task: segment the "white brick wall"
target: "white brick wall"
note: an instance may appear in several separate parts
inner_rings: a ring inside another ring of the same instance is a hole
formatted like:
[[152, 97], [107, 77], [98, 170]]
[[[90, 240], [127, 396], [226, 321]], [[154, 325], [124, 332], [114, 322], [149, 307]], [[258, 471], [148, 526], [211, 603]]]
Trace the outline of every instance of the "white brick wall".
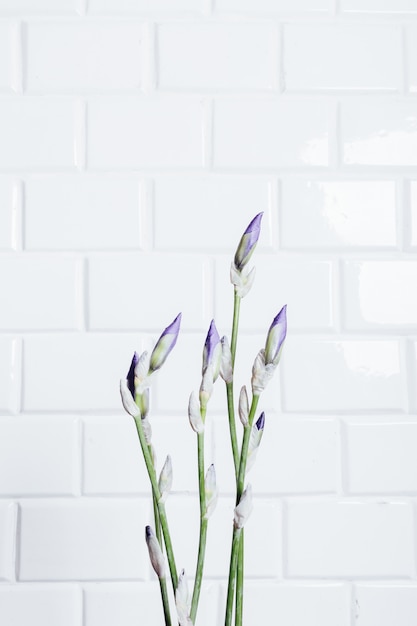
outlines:
[[[178, 564], [193, 575], [198, 530], [194, 438], [186, 416], [189, 393], [199, 385], [202, 343], [213, 315], [221, 333], [230, 333], [232, 293], [228, 275], [231, 257], [243, 229], [256, 212], [264, 211], [262, 234], [254, 261], [258, 272], [253, 290], [242, 303], [237, 380], [248, 385], [253, 356], [263, 344], [267, 327], [282, 304], [288, 303], [289, 333], [279, 374], [261, 399], [266, 413], [265, 438], [250, 477], [256, 495], [254, 514], [247, 527], [246, 626], [275, 622], [284, 626], [414, 626], [417, 622], [416, 504], [417, 492], [417, 227], [416, 0], [0, 0], [0, 623], [9, 626], [160, 626], [162, 615], [157, 585], [147, 559], [142, 527], [152, 519], [149, 489], [133, 423], [119, 406], [118, 379], [126, 373], [133, 351], [146, 349], [179, 311], [183, 312], [182, 332], [174, 352], [158, 377], [150, 406], [158, 469], [171, 452], [176, 479], [168, 504]], [[223, 622], [234, 479], [225, 420], [224, 391], [219, 384], [212, 397], [207, 434], [207, 463], [215, 462], [221, 497], [209, 528], [209, 553], [197, 626], [220, 626]]]

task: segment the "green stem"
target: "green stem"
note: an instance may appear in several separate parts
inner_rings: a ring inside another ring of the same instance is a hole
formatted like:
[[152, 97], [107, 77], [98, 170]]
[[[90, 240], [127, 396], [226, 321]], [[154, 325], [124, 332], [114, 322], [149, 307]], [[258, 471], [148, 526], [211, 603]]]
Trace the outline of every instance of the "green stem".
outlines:
[[247, 457], [250, 439], [250, 436], [257, 407], [259, 400], [259, 395], [254, 394], [252, 398], [251, 406], [248, 418], [248, 422], [244, 429], [244, 433], [242, 446], [237, 484], [237, 492], [236, 505], [238, 504], [244, 489], [244, 485], [246, 469]]
[[[228, 591], [228, 602], [233, 602], [233, 594], [230, 600], [229, 595], [234, 593], [236, 575], [237, 575], [236, 598], [236, 619], [235, 626], [241, 626], [242, 621], [238, 622], [238, 619], [242, 620], [243, 608], [243, 588], [244, 566], [243, 558], [244, 556], [244, 549], [243, 545], [244, 539], [243, 533], [238, 541], [233, 540], [230, 562], [230, 567]], [[248, 423], [245, 427], [240, 458], [239, 471], [237, 479], [237, 483], [236, 506], [237, 506], [243, 493], [246, 469], [247, 456], [253, 422], [259, 400], [259, 395], [253, 395], [251, 406], [248, 418]], [[232, 564], [235, 563], [234, 571], [232, 571]]]
[[233, 458], [235, 470], [236, 480], [237, 480], [239, 468], [239, 452], [237, 439], [236, 426], [234, 405], [233, 392], [233, 381], [229, 383], [226, 383], [227, 397], [228, 412], [229, 422], [229, 427], [232, 449]]
[[244, 566], [244, 529], [242, 528], [239, 544], [237, 564], [236, 581], [236, 598], [235, 621], [235, 626], [242, 626], [243, 612], [243, 600]]
[[232, 363], [232, 367], [234, 367], [236, 352], [237, 341], [239, 320], [241, 297], [237, 295], [236, 290], [234, 293], [234, 304], [233, 319], [232, 330], [231, 345]]
[[170, 572], [173, 589], [175, 594], [178, 583], [178, 577], [170, 534], [168, 524], [165, 508], [164, 504], [160, 501], [161, 497], [152, 458], [147, 444], [140, 417], [135, 418], [135, 423], [145, 463], [148, 473], [152, 488], [153, 495], [157, 503], [158, 510], [161, 527], [166, 549], [167, 556]]
[[236, 573], [237, 559], [239, 550], [241, 531], [241, 529], [234, 528], [233, 533], [232, 547], [232, 551], [229, 570], [229, 574], [228, 589], [226, 607], [225, 626], [231, 626], [232, 622], [234, 593], [235, 589]]
[[[204, 431], [197, 434], [198, 469], [199, 489], [200, 511], [200, 530], [198, 554], [195, 579], [191, 606], [190, 617], [193, 623], [195, 622], [201, 588], [204, 564], [206, 544], [208, 520], [206, 516], [205, 476], [204, 471]], [[202, 408], [202, 418], [205, 422], [205, 410]]]
[[165, 622], [165, 626], [172, 626], [169, 605], [168, 594], [167, 590], [166, 577], [159, 579], [160, 588], [162, 600], [164, 615]]

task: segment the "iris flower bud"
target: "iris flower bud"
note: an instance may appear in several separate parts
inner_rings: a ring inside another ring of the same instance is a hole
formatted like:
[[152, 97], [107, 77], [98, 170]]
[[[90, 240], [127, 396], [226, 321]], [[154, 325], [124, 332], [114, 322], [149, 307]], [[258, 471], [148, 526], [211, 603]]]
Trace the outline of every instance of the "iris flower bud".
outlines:
[[245, 524], [251, 513], [253, 508], [252, 499], [252, 489], [249, 483], [246, 488], [243, 492], [240, 499], [239, 504], [235, 507], [234, 514], [234, 525], [236, 529], [241, 529]]
[[163, 554], [160, 546], [158, 541], [153, 532], [150, 526], [146, 526], [145, 532], [145, 536], [150, 558], [151, 563], [155, 572], [160, 579], [165, 578], [165, 562]]
[[238, 409], [240, 420], [243, 426], [246, 427], [248, 423], [249, 409], [249, 404], [246, 386], [242, 386], [239, 397], [239, 402]]
[[216, 476], [215, 471], [214, 464], [211, 464], [207, 471], [205, 478], [205, 489], [206, 509], [205, 518], [207, 519], [210, 517], [216, 506], [218, 497], [218, 490], [216, 482]]
[[203, 351], [203, 357], [202, 374], [204, 374], [208, 366], [211, 365], [213, 374], [213, 382], [217, 379], [220, 369], [222, 350], [219, 335], [214, 320], [212, 320], [210, 324]]
[[160, 502], [165, 502], [171, 490], [173, 481], [172, 462], [169, 454], [166, 458], [164, 465], [161, 471], [158, 484], [160, 493], [161, 493]]
[[220, 370], [220, 374], [223, 380], [227, 383], [231, 383], [233, 379], [233, 375], [232, 358], [230, 347], [226, 336], [221, 337], [221, 344], [222, 350]]
[[210, 363], [205, 371], [201, 382], [199, 396], [201, 409], [206, 409], [213, 390], [213, 371]]
[[120, 379], [120, 392], [123, 406], [127, 413], [133, 417], [138, 417], [140, 414], [140, 410], [132, 396], [131, 392], [129, 388], [127, 379]]
[[204, 430], [204, 423], [201, 416], [200, 406], [196, 392], [193, 391], [190, 396], [188, 409], [188, 413], [190, 424], [193, 430], [197, 433], [202, 433]]
[[188, 583], [184, 568], [182, 570], [178, 578], [178, 582], [177, 587], [175, 594], [175, 598], [178, 620], [180, 626], [187, 626], [192, 625], [189, 615], [189, 598]]
[[287, 327], [286, 312], [286, 304], [274, 319], [269, 329], [267, 336], [265, 349], [260, 350], [255, 360], [252, 370], [252, 389], [254, 395], [259, 395], [265, 388], [267, 384], [272, 377], [277, 366], [280, 360], [284, 341], [286, 336]]
[[164, 330], [157, 342], [151, 355], [149, 371], [151, 373], [159, 369], [164, 363], [167, 357], [175, 345], [178, 337], [181, 320], [181, 313], [179, 313], [172, 323]]
[[263, 212], [261, 212], [254, 217], [244, 232], [242, 236], [235, 254], [234, 260], [234, 264], [237, 270], [241, 271], [248, 262], [253, 253], [260, 234], [260, 228]]
[[288, 305], [284, 305], [273, 321], [269, 329], [266, 341], [265, 350], [265, 361], [266, 365], [271, 364], [277, 365], [280, 359], [283, 345], [286, 336], [287, 328], [286, 309]]
[[256, 458], [257, 452], [259, 448], [263, 434], [264, 430], [265, 420], [265, 415], [263, 411], [260, 416], [256, 422], [252, 427], [249, 444], [247, 458], [246, 473], [252, 468]]

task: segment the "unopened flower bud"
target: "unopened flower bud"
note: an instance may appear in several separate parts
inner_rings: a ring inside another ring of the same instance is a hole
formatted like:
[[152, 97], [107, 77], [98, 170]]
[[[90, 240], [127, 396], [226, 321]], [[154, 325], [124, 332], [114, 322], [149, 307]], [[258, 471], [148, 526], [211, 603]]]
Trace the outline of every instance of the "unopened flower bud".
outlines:
[[153, 532], [150, 526], [146, 526], [145, 532], [145, 536], [150, 558], [151, 563], [155, 572], [160, 579], [165, 578], [165, 560], [160, 546], [158, 541]]
[[198, 398], [197, 393], [193, 391], [190, 396], [188, 409], [188, 413], [190, 424], [193, 430], [197, 433], [202, 433], [204, 430], [204, 423], [201, 416], [200, 406]]
[[262, 348], [255, 359], [252, 370], [252, 378], [251, 382], [253, 395], [259, 395], [265, 388], [272, 377], [276, 368], [276, 367], [273, 363], [265, 364], [265, 350]]
[[189, 598], [188, 583], [184, 568], [180, 574], [178, 578], [178, 582], [177, 587], [175, 594], [175, 598], [178, 620], [180, 626], [187, 626], [192, 623], [189, 616]]
[[260, 227], [263, 214], [262, 212], [254, 217], [244, 232], [242, 236], [234, 257], [234, 263], [238, 271], [241, 271], [248, 262], [253, 253], [260, 235]]
[[146, 389], [150, 386], [149, 366], [150, 360], [150, 356], [148, 352], [144, 351], [139, 357], [136, 364], [134, 371], [134, 373], [135, 399], [138, 395], [142, 395]]
[[284, 341], [286, 336], [287, 329], [286, 304], [280, 311], [274, 319], [269, 329], [267, 336], [265, 348], [265, 361], [266, 365], [271, 364], [278, 365], [280, 359]]
[[210, 324], [203, 351], [203, 359], [202, 372], [203, 376], [208, 367], [211, 366], [212, 370], [213, 380], [215, 381], [219, 375], [222, 349], [221, 348], [220, 339], [214, 320], [212, 320]]
[[223, 336], [221, 340], [222, 353], [221, 357], [220, 374], [223, 380], [227, 383], [231, 383], [233, 379], [233, 374], [232, 357], [230, 347], [226, 336]]
[[265, 415], [263, 411], [260, 416], [256, 422], [252, 427], [249, 444], [247, 457], [246, 472], [248, 472], [252, 468], [255, 461], [258, 449], [263, 435], [265, 422]]
[[252, 287], [254, 281], [256, 270], [254, 266], [252, 269], [245, 268], [241, 271], [237, 270], [233, 262], [232, 263], [230, 273], [230, 279], [232, 284], [234, 285], [236, 294], [241, 298], [245, 297]]
[[203, 374], [202, 381], [200, 387], [200, 391], [199, 396], [201, 409], [206, 409], [209, 400], [212, 394], [213, 388], [213, 377], [212, 368], [210, 364], [205, 371], [204, 376]]
[[164, 330], [157, 342], [151, 356], [149, 370], [153, 372], [159, 369], [164, 363], [169, 354], [175, 345], [179, 334], [181, 319], [181, 313], [179, 313], [172, 323]]
[[173, 479], [172, 464], [171, 457], [168, 455], [166, 458], [164, 465], [161, 471], [158, 484], [160, 493], [161, 493], [160, 502], [165, 502], [166, 499], [171, 491]]
[[241, 422], [244, 427], [246, 427], [248, 423], [249, 409], [249, 404], [246, 386], [242, 386], [239, 397], [239, 403], [238, 407], [239, 417]]
[[129, 388], [127, 379], [120, 379], [120, 391], [122, 402], [124, 408], [128, 414], [135, 418], [140, 415], [140, 410], [133, 398], [131, 392]]
[[146, 442], [149, 446], [151, 444], [152, 432], [151, 425], [148, 419], [146, 418], [142, 418], [141, 421], [142, 427], [144, 434]]
[[253, 507], [252, 500], [252, 489], [249, 483], [246, 488], [243, 492], [240, 499], [239, 504], [235, 507], [234, 514], [234, 526], [238, 529], [242, 528], [245, 524], [251, 513]]
[[205, 489], [206, 509], [205, 518], [207, 519], [210, 517], [216, 506], [218, 498], [218, 490], [216, 482], [216, 477], [214, 465], [212, 464], [208, 469], [205, 478]]

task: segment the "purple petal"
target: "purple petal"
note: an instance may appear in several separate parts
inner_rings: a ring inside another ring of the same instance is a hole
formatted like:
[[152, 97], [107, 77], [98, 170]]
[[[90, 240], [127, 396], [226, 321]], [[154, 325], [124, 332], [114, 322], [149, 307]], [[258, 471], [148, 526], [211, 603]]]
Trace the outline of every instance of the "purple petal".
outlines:
[[177, 340], [180, 328], [182, 314], [180, 312], [172, 323], [164, 330], [159, 338], [151, 355], [150, 364], [150, 371], [154, 371], [158, 369], [162, 366], [170, 352], [171, 352], [175, 345]]
[[265, 414], [263, 411], [260, 416], [256, 422], [256, 426], [258, 430], [259, 431], [264, 429], [265, 421]]
[[127, 383], [129, 390], [131, 393], [133, 398], [135, 398], [135, 386], [134, 382], [135, 374], [135, 368], [138, 362], [139, 358], [139, 356], [135, 350], [129, 370], [127, 374]]
[[261, 212], [254, 217], [244, 232], [238, 246], [234, 259], [234, 263], [237, 269], [240, 270], [247, 264], [254, 250], [260, 234], [261, 220], [262, 220], [263, 212]]
[[220, 337], [215, 324], [215, 320], [212, 320], [207, 335], [203, 352], [203, 373], [211, 362], [213, 358], [214, 351], [216, 347], [220, 342]]
[[279, 358], [281, 349], [287, 333], [287, 320], [286, 313], [287, 305], [284, 305], [273, 321], [269, 329], [266, 342], [265, 351], [265, 360], [266, 364], [275, 362]]

